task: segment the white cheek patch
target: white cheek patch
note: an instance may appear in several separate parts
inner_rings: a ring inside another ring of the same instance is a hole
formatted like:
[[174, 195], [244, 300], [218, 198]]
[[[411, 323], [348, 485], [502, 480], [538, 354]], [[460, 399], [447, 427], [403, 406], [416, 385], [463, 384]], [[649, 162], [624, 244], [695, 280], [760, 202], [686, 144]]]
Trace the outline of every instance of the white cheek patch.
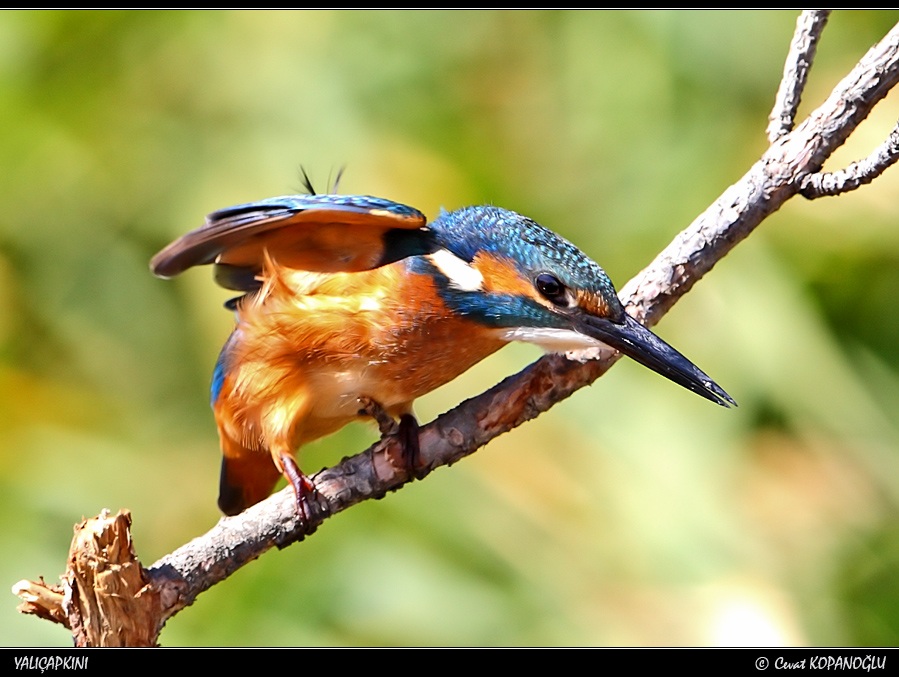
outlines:
[[506, 341], [522, 341], [537, 345], [547, 352], [558, 353], [594, 348], [606, 347], [604, 343], [573, 330], [539, 327], [517, 327], [500, 330], [500, 338]]
[[482, 289], [484, 280], [483, 276], [476, 268], [446, 249], [440, 249], [426, 256], [431, 262], [449, 281], [451, 286], [462, 291], [478, 291]]

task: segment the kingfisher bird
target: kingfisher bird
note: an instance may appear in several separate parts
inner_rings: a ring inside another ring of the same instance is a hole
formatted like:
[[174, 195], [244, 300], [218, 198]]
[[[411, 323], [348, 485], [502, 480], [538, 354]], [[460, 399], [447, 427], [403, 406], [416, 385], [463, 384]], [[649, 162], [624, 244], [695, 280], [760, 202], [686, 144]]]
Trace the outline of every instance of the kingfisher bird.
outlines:
[[267, 497], [282, 474], [292, 486], [302, 515], [305, 496], [315, 489], [296, 463], [297, 448], [367, 416], [400, 423], [392, 431], [404, 431], [405, 443], [415, 447], [418, 437], [412, 406], [416, 399], [448, 382], [511, 341], [526, 341], [554, 353], [607, 345], [710, 401], [723, 406], [736, 405], [733, 399], [694, 364], [627, 314], [605, 270], [568, 241], [523, 215], [494, 206], [472, 206], [442, 213], [430, 223], [419, 210], [380, 197], [316, 193], [276, 197], [214, 211], [202, 226], [171, 243], [151, 260], [151, 270], [166, 279], [197, 265], [213, 264], [216, 283], [242, 294], [225, 305], [236, 313], [236, 325], [216, 361], [212, 379], [211, 400], [223, 454], [218, 505], [227, 516], [236, 514]]

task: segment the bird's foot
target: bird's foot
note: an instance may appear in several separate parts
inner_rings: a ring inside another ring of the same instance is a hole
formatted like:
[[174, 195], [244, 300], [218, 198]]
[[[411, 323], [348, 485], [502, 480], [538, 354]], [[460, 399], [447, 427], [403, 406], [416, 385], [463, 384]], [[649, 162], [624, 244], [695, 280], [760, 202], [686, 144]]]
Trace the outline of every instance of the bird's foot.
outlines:
[[385, 410], [380, 403], [366, 396], [361, 396], [358, 399], [360, 405], [359, 414], [373, 418], [377, 424], [382, 436], [388, 436], [397, 434], [398, 430], [398, 423]]
[[280, 458], [285, 476], [294, 490], [298, 516], [305, 527], [312, 523], [313, 513], [310, 507], [309, 502], [317, 497], [318, 493], [316, 487], [309, 477], [302, 473], [295, 459], [287, 454], [282, 454]]
[[402, 465], [414, 478], [421, 479], [427, 474], [421, 463], [419, 437], [419, 425], [413, 414], [402, 414], [398, 422], [389, 415], [379, 403], [367, 397], [359, 397], [361, 407], [359, 411], [360, 415], [368, 415], [375, 420], [383, 437], [391, 436], [396, 437], [400, 444]]

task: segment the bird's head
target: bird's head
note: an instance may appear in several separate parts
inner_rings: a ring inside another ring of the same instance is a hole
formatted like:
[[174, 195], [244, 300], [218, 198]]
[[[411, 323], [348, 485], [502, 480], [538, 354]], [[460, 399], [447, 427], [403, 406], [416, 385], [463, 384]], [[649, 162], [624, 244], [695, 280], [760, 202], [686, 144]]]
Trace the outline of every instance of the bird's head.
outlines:
[[607, 345], [686, 388], [720, 405], [735, 405], [734, 400], [690, 361], [627, 314], [610, 279], [601, 267], [568, 241], [533, 221], [514, 212], [490, 206], [478, 206], [443, 213], [430, 226], [436, 249], [426, 256], [417, 258], [415, 263], [435, 278], [443, 300], [453, 311], [494, 330], [503, 340], [532, 342], [551, 352], [562, 352]]

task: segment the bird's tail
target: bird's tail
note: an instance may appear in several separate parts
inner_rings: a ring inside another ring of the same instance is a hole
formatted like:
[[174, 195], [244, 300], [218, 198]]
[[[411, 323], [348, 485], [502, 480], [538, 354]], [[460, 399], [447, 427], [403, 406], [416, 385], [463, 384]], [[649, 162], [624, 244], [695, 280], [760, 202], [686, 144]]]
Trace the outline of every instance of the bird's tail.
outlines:
[[221, 470], [218, 506], [225, 515], [235, 515], [264, 499], [271, 493], [281, 474], [273, 462], [269, 453], [263, 449], [251, 449], [223, 435], [221, 440], [223, 455]]

